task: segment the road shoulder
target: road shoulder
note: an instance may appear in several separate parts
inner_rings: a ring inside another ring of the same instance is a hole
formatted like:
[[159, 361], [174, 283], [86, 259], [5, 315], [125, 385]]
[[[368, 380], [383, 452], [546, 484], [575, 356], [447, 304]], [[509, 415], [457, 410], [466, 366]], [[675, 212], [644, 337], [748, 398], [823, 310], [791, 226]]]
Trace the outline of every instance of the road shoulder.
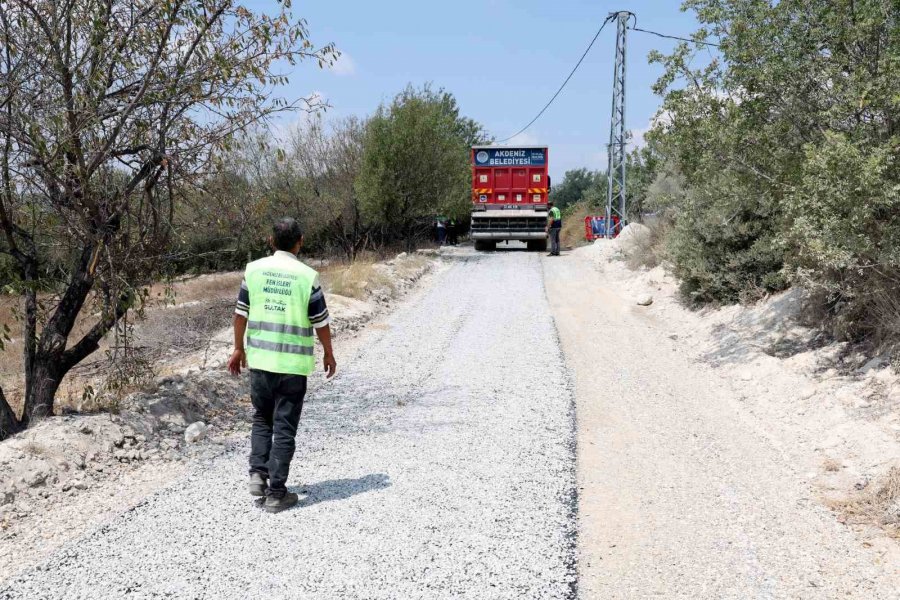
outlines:
[[806, 470], [817, 459], [788, 426], [769, 413], [756, 415], [746, 389], [736, 392], [727, 375], [736, 376], [730, 368], [716, 369], [696, 361], [694, 341], [673, 335], [670, 322], [678, 313], [659, 314], [638, 306], [631, 294], [584, 250], [544, 259], [545, 284], [567, 362], [574, 375], [577, 399], [579, 514], [579, 588], [584, 598], [633, 597], [827, 597], [895, 598], [898, 564], [882, 546], [867, 547], [820, 502]]

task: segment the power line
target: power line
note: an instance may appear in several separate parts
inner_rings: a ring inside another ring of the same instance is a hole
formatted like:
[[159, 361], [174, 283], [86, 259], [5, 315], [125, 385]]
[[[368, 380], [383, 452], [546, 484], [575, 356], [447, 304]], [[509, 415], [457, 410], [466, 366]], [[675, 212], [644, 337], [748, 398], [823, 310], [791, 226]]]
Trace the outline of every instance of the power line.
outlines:
[[605, 27], [614, 17], [614, 15], [609, 15], [600, 27], [581, 57], [560, 87], [547, 103], [540, 111], [527, 125], [511, 136], [495, 142], [499, 144], [510, 140], [527, 130], [539, 119], [555, 100], [562, 91], [578, 69]]
[[695, 40], [681, 37], [664, 34], [632, 26], [630, 29], [634, 31], [650, 34], [662, 38], [673, 39], [701, 45], [720, 47], [720, 44], [709, 42]]

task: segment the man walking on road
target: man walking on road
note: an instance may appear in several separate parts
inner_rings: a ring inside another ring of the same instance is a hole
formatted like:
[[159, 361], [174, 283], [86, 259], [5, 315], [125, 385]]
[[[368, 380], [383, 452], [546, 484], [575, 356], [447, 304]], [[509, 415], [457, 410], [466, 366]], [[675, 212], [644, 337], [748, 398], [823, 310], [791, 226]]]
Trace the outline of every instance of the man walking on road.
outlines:
[[560, 256], [560, 235], [562, 224], [561, 213], [551, 200], [548, 204], [549, 210], [547, 224], [545, 231], [549, 235], [551, 244], [551, 250], [548, 256]]
[[255, 411], [252, 422], [249, 491], [252, 496], [265, 496], [265, 511], [275, 514], [298, 503], [298, 495], [287, 491], [286, 483], [295, 448], [295, 438], [307, 385], [307, 378], [315, 369], [313, 328], [323, 346], [326, 375], [330, 378], [337, 371], [331, 343], [330, 318], [316, 272], [298, 260], [297, 255], [302, 245], [302, 233], [296, 219], [284, 218], [275, 224], [270, 242], [274, 255], [247, 264], [234, 315], [234, 351], [228, 363], [228, 370], [238, 376], [242, 367], [250, 367], [251, 400]]

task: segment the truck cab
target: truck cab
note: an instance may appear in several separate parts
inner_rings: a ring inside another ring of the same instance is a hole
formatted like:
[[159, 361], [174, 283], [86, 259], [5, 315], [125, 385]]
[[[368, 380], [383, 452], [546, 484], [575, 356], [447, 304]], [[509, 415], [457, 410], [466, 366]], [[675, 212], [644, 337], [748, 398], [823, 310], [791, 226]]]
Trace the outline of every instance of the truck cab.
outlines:
[[498, 241], [525, 241], [530, 250], [545, 250], [547, 246], [546, 228], [550, 182], [548, 172], [549, 151], [545, 146], [480, 146], [471, 148], [472, 174], [472, 216], [470, 233], [477, 250], [490, 250], [495, 248]]

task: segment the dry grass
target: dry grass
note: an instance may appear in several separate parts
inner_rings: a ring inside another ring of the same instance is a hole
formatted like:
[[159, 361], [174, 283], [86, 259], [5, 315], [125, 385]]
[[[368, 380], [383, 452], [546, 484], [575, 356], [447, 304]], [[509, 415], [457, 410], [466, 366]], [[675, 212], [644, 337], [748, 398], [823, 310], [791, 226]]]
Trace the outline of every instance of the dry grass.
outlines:
[[561, 245], [567, 248], [571, 248], [581, 246], [587, 244], [584, 235], [584, 219], [589, 215], [601, 213], [599, 208], [589, 207], [583, 203], [578, 203], [571, 208], [571, 213], [568, 208], [563, 219], [563, 225], [560, 234]]
[[881, 526], [892, 537], [900, 539], [900, 467], [894, 466], [889, 470], [887, 474], [850, 499], [833, 503], [834, 508], [840, 511], [847, 522], [851, 523]]
[[[0, 334], [2, 334], [4, 324], [9, 328], [11, 341], [4, 341], [4, 350], [0, 350], [0, 381], [13, 375], [21, 373], [23, 367], [22, 360], [23, 346], [21, 336], [21, 328], [16, 318], [17, 314], [20, 314], [23, 303], [20, 297], [14, 296], [0, 295]], [[9, 400], [10, 393], [5, 392]]]
[[4, 350], [0, 351], [0, 381], [13, 376], [22, 372], [23, 368], [23, 346], [21, 338], [13, 338], [12, 342], [5, 342], [4, 346]]
[[[201, 302], [225, 298], [236, 298], [243, 275], [241, 271], [212, 274], [179, 278], [171, 282], [153, 284], [150, 289], [151, 298], [158, 302], [166, 302], [167, 297], [176, 304], [182, 304], [190, 302]], [[173, 304], [170, 300], [167, 304]]]
[[392, 290], [393, 284], [390, 278], [376, 267], [376, 263], [369, 259], [361, 259], [351, 264], [334, 264], [324, 268], [320, 273], [320, 280], [326, 292], [340, 295], [357, 299], [364, 299], [371, 290], [384, 288]]
[[662, 221], [646, 225], [647, 229], [646, 234], [636, 235], [630, 239], [625, 254], [627, 265], [633, 269], [647, 268], [651, 269], [663, 263], [667, 256], [667, 244], [668, 236], [671, 230], [671, 224], [666, 221]]
[[[181, 278], [169, 283], [157, 283], [150, 287], [150, 299], [142, 320], [129, 315], [129, 321], [135, 325], [129, 353], [133, 358], [111, 364], [106, 359], [114, 341], [110, 336], [101, 343], [101, 348], [65, 378], [57, 395], [57, 408], [89, 411], [114, 409], [110, 402], [132, 391], [143, 389], [152, 375], [154, 357], [159, 351], [174, 348], [196, 349], [208, 341], [212, 333], [227, 326], [242, 276], [241, 271]], [[5, 323], [10, 328], [13, 339], [0, 354], [0, 381], [7, 399], [14, 410], [21, 411], [24, 392], [22, 359], [21, 323], [16, 320], [16, 307], [21, 305], [21, 298], [0, 295], [0, 330]], [[97, 317], [87, 310], [80, 315], [71, 336], [74, 340], [86, 331]]]
[[44, 456], [48, 450], [44, 445], [32, 439], [29, 439], [20, 445], [20, 450], [25, 453], [35, 457]]
[[0, 328], [2, 328], [2, 324], [8, 324], [11, 328], [15, 318], [15, 314], [20, 309], [23, 304], [19, 296], [0, 295]]
[[429, 260], [427, 257], [417, 254], [412, 254], [397, 262], [395, 268], [399, 276], [404, 277], [411, 275], [421, 270]]

